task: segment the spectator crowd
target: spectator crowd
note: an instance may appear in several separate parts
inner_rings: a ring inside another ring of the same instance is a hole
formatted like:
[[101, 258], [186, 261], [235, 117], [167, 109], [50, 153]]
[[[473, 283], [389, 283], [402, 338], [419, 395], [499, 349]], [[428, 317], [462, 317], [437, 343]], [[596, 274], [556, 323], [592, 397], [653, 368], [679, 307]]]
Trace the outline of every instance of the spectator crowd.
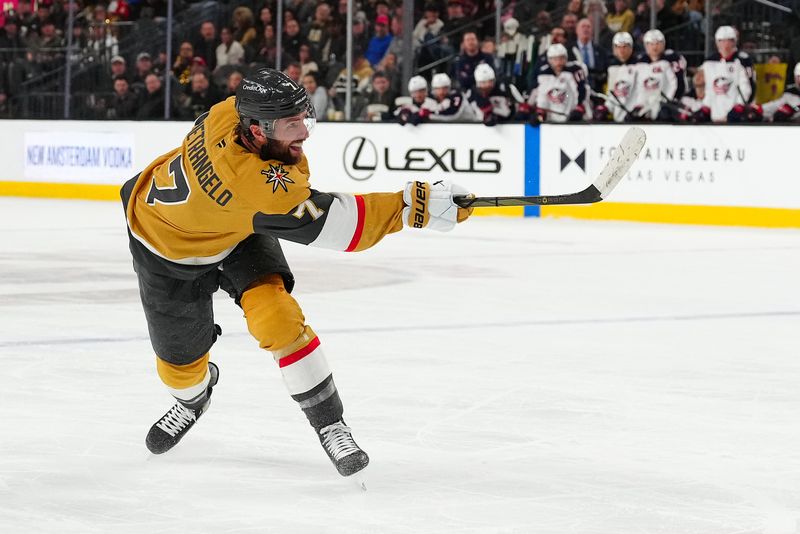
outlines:
[[[714, 32], [715, 52], [703, 61], [688, 61], [675, 47], [701, 44], [705, 25], [702, 1], [657, 0], [657, 29], [650, 29], [650, 1], [636, 0], [517, 0], [503, 2], [500, 38], [495, 35], [494, 0], [447, 0], [416, 2], [415, 21], [404, 21], [401, 0], [353, 0], [352, 54], [353, 76], [347, 79], [347, 0], [283, 0], [282, 49], [278, 58], [276, 2], [175, 2], [180, 10], [211, 5], [225, 14], [183, 23], [170, 58], [162, 44], [139, 40], [135, 30], [149, 20], [156, 24], [166, 16], [166, 1], [150, 0], [76, 1], [71, 50], [67, 48], [67, 0], [20, 0], [0, 18], [0, 116], [14, 116], [14, 102], [32, 91], [32, 83], [64, 68], [67, 59], [83, 68], [88, 64], [102, 73], [80, 97], [84, 118], [150, 120], [163, 118], [168, 84], [170, 117], [191, 120], [234, 93], [244, 74], [255, 68], [278, 65], [308, 91], [320, 120], [344, 120], [346, 88], [352, 87], [352, 117], [357, 120], [392, 121], [411, 125], [429, 121], [472, 121], [492, 125], [511, 121], [540, 122], [595, 121], [735, 122], [800, 121], [800, 63], [789, 69], [786, 92], [775, 101], [756, 105], [754, 58], [746, 52], [753, 47], [734, 26], [720, 25]], [[418, 74], [402, 84], [402, 64], [412, 61]], [[411, 46], [404, 46], [404, 24], [413, 24]], [[121, 28], [135, 28], [123, 39]]]

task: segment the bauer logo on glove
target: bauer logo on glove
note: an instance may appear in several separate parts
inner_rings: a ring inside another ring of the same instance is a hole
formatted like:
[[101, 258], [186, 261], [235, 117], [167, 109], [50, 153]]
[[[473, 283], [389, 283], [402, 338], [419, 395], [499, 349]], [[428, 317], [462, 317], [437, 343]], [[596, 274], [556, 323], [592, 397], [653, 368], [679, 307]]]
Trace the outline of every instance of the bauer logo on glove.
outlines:
[[427, 209], [430, 185], [428, 183], [416, 181], [418, 182], [413, 182], [413, 225], [410, 220], [409, 223], [415, 228], [423, 228], [427, 225], [429, 217], [429, 213]]
[[403, 199], [406, 206], [403, 211], [403, 220], [405, 225], [414, 228], [427, 228], [439, 231], [448, 231], [453, 229], [457, 223], [462, 222], [472, 214], [472, 208], [461, 208], [453, 202], [453, 197], [468, 195], [468, 191], [463, 187], [443, 181], [438, 181], [432, 184], [416, 181], [408, 182], [403, 194]]

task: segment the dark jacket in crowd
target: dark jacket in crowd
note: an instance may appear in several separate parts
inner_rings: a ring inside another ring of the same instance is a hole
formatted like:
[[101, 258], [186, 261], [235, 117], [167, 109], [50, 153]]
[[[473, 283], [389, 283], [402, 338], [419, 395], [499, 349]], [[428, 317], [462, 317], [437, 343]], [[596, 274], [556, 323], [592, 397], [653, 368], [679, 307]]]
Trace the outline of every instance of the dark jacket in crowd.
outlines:
[[473, 74], [476, 66], [481, 63], [486, 63], [494, 67], [494, 57], [479, 51], [476, 55], [472, 56], [464, 54], [459, 55], [454, 64], [453, 71], [453, 78], [458, 81], [460, 89], [465, 92], [475, 86], [475, 82]]
[[[597, 44], [592, 43], [591, 51], [592, 53], [594, 66], [590, 67], [587, 64], [588, 72], [588, 81], [591, 88], [597, 92], [602, 92], [605, 83], [607, 79], [607, 71], [611, 55], [608, 50]], [[581, 49], [576, 41], [571, 43], [568, 49], [573, 52], [578, 61], [585, 62], [581, 54]]]
[[[164, 118], [164, 101], [165, 97], [163, 87], [154, 93], [147, 93], [144, 98], [138, 111], [136, 118], [140, 120], [156, 120]], [[176, 118], [178, 110], [173, 102], [171, 109], [171, 116]]]
[[191, 92], [188, 99], [183, 107], [183, 116], [188, 119], [193, 120], [207, 111], [215, 104], [222, 100], [222, 96], [212, 84], [209, 88], [202, 92]]
[[209, 71], [214, 71], [217, 65], [216, 50], [221, 41], [218, 37], [216, 37], [209, 41], [199, 38], [193, 43], [195, 57], [200, 57], [204, 59]]
[[[109, 104], [108, 115], [108, 119], [128, 120], [136, 118], [139, 111], [140, 100], [139, 95], [130, 90], [123, 96], [115, 94]], [[161, 115], [163, 116], [163, 98], [162, 101]]]

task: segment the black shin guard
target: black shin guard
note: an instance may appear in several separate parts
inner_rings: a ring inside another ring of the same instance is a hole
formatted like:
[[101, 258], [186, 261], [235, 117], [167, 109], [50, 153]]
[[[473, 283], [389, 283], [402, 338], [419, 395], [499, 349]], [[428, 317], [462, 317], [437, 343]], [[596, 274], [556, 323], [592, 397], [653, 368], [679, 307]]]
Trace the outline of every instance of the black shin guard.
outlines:
[[343, 411], [343, 406], [331, 374], [319, 384], [312, 389], [302, 394], [292, 395], [292, 398], [299, 404], [301, 409], [317, 432], [321, 429], [342, 419]]

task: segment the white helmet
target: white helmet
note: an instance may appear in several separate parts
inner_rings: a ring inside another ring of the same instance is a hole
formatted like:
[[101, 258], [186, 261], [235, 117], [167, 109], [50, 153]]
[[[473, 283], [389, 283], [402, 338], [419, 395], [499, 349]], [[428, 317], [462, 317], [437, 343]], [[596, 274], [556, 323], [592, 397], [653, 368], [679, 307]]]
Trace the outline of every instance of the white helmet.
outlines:
[[474, 78], [476, 83], [487, 82], [485, 81], [495, 80], [495, 73], [491, 66], [485, 63], [481, 63], [476, 66], [474, 72]]
[[800, 62], [799, 62], [795, 65], [793, 73], [795, 77], [800, 77]]
[[506, 20], [503, 24], [503, 28], [506, 33], [512, 36], [515, 35], [519, 27], [519, 21], [513, 17]]
[[445, 87], [451, 87], [452, 83], [450, 78], [447, 74], [443, 73], [438, 73], [433, 76], [431, 86], [434, 89]]
[[633, 47], [633, 39], [630, 33], [626, 32], [617, 32], [613, 37], [612, 42], [613, 46], [628, 46]]
[[730, 39], [736, 41], [737, 37], [736, 30], [731, 26], [720, 26], [715, 33], [715, 41]]
[[568, 57], [568, 53], [566, 47], [560, 43], [556, 43], [550, 45], [547, 50], [546, 56], [548, 60], [549, 59], [557, 57]]
[[646, 44], [665, 42], [665, 36], [660, 30], [654, 29], [646, 32], [643, 37], [643, 42]]
[[411, 78], [408, 83], [408, 91], [411, 93], [420, 90], [427, 89], [427, 81], [421, 76], [418, 75]]

